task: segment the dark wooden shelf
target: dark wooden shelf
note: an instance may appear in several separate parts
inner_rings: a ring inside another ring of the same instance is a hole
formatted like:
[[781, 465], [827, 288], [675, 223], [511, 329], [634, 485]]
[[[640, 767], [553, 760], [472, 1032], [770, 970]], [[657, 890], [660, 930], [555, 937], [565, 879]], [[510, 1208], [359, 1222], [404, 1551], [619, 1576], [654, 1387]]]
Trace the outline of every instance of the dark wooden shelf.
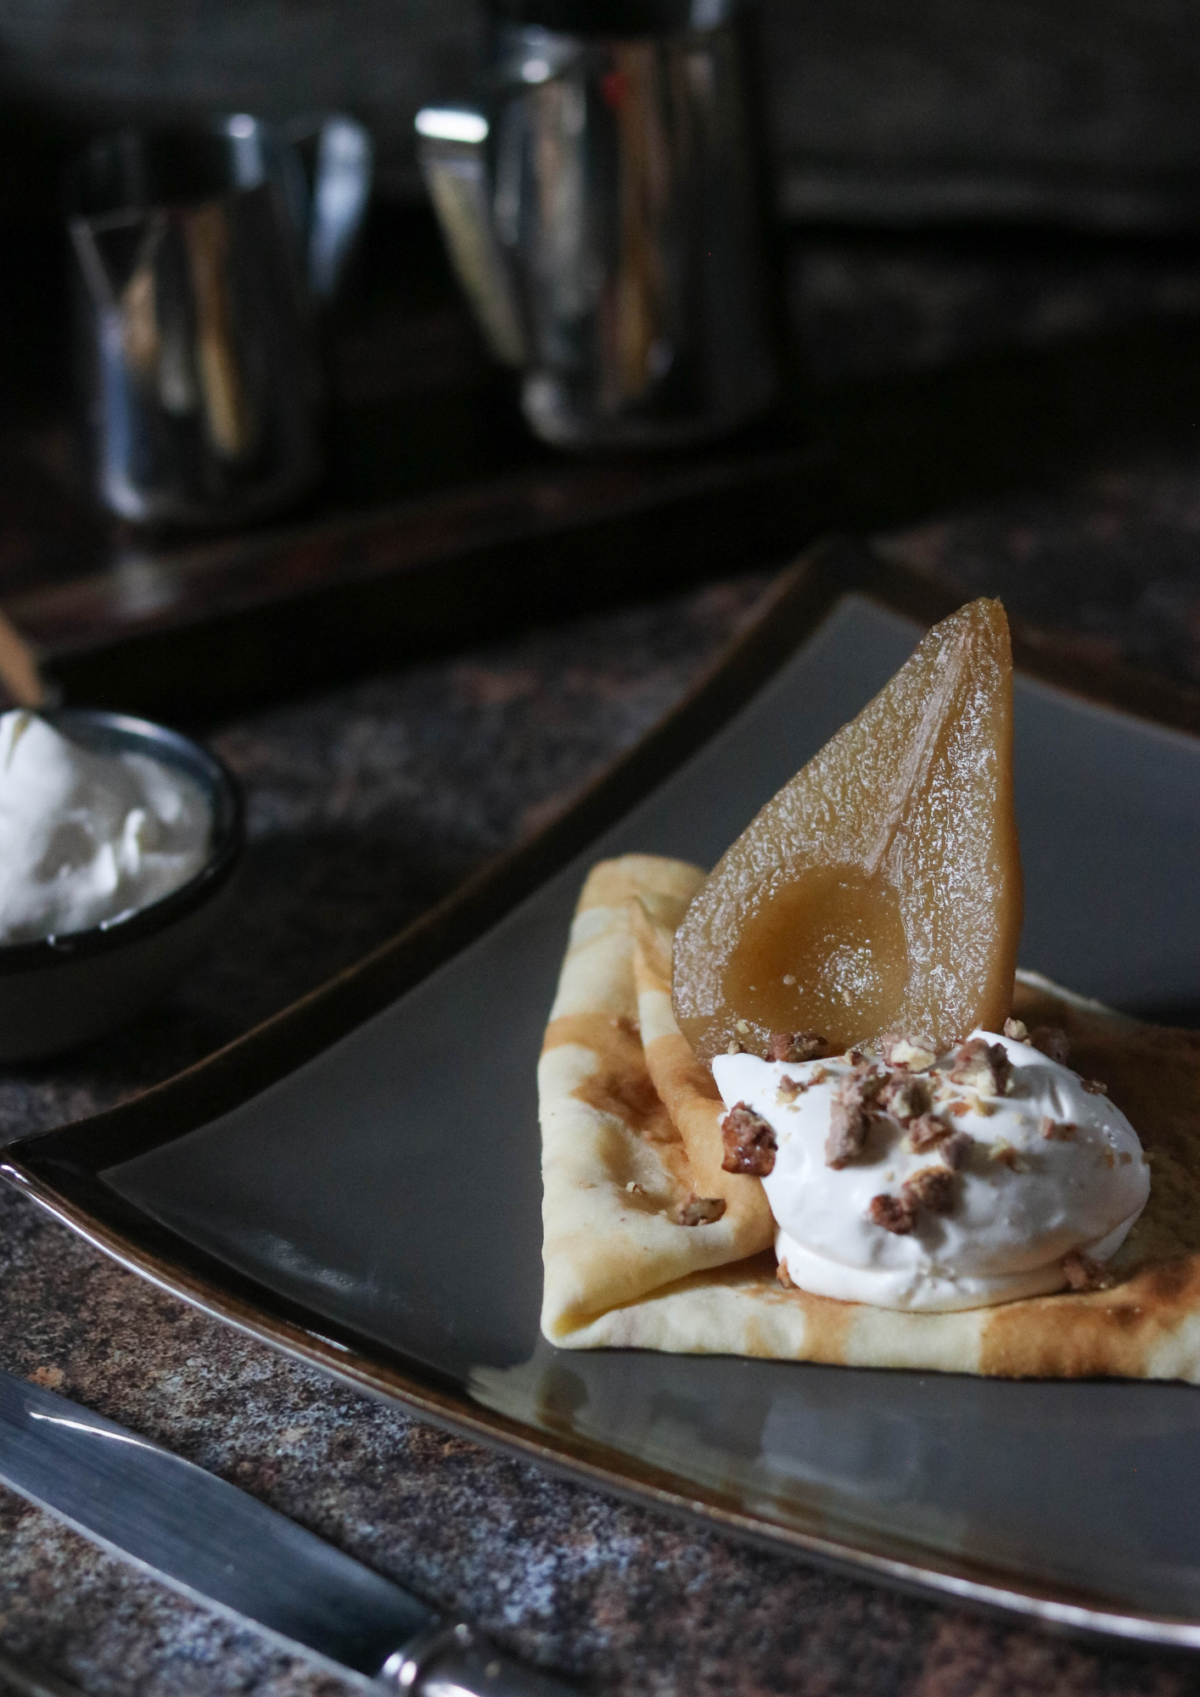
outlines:
[[[833, 231], [796, 233], [781, 260], [789, 278], [795, 374], [778, 414], [731, 443], [663, 457], [568, 458], [537, 444], [521, 422], [513, 380], [488, 363], [457, 293], [429, 215], [420, 209], [382, 208], [374, 217], [349, 297], [326, 335], [330, 391], [327, 482], [305, 508], [238, 534], [152, 537], [104, 519], [90, 506], [73, 465], [59, 240], [48, 225], [27, 229], [21, 283], [26, 333], [0, 344], [0, 378], [10, 403], [0, 426], [0, 601], [65, 699], [198, 724], [243, 707], [575, 613], [786, 560], [823, 529], [865, 531], [905, 523], [1010, 489], [1044, 487], [1111, 460], [1192, 445], [1200, 382], [1200, 256], [1192, 244], [1149, 247], [1027, 232], [885, 236]], [[922, 352], [945, 275], [970, 278], [979, 300], [970, 324], [942, 326], [943, 356], [932, 362]], [[1025, 329], [1067, 278], [1087, 330], [1039, 340]], [[838, 318], [804, 279], [833, 253], [852, 280]], [[1195, 282], [1194, 308], [1157, 311], [1156, 277]], [[878, 278], [912, 273], [929, 277], [902, 314]], [[42, 268], [44, 290], [31, 288], [27, 273]]]

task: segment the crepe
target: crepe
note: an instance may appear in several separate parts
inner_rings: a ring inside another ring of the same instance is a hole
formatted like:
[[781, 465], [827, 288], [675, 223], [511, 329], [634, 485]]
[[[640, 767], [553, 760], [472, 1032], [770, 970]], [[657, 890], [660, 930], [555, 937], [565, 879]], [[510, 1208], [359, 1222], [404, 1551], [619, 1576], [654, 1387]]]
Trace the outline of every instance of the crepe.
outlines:
[[[1139, 1133], [1153, 1172], [1149, 1204], [1110, 1267], [1118, 1281], [1111, 1289], [1031, 1298], [990, 1308], [935, 1314], [890, 1310], [783, 1289], [775, 1279], [774, 1226], [759, 1179], [723, 1172], [720, 1124], [724, 1110], [709, 1071], [695, 1060], [672, 1015], [671, 938], [705, 873], [687, 863], [636, 854], [597, 865], [582, 890], [539, 1065], [544, 1185], [544, 1335], [563, 1348], [631, 1347], [993, 1375], [1065, 1377], [1108, 1375], [1200, 1381], [1200, 1034], [1149, 1026], [1063, 990], [1035, 974], [1018, 973], [1013, 1014], [1029, 1023], [1065, 1027], [1074, 1070], [1101, 1080]], [[680, 1224], [680, 1211], [696, 1198], [726, 1204], [712, 1223]]]

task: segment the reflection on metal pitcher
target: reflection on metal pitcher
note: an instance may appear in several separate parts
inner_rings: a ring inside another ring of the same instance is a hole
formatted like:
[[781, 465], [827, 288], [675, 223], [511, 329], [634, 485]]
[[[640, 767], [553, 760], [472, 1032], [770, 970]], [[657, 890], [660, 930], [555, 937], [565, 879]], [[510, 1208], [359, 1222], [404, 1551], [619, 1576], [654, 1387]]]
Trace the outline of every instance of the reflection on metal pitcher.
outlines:
[[70, 234], [78, 271], [78, 366], [91, 468], [97, 496], [111, 511], [136, 522], [202, 524], [237, 522], [277, 510], [310, 488], [320, 473], [320, 384], [312, 333], [313, 301], [330, 297], [365, 207], [370, 171], [370, 143], [357, 123], [334, 117], [318, 127], [311, 190], [299, 152], [255, 119], [240, 114], [202, 129], [147, 136], [128, 133], [95, 143], [75, 171]]
[[739, 32], [723, 1], [692, 8], [691, 26], [675, 33], [615, 38], [566, 34], [530, 25], [502, 24], [496, 33], [495, 94], [489, 112], [459, 107], [423, 109], [416, 120], [423, 171], [459, 276], [497, 358], [524, 368], [523, 406], [536, 433], [561, 446], [666, 444], [704, 438], [732, 429], [766, 408], [778, 388], [769, 327], [760, 209]]

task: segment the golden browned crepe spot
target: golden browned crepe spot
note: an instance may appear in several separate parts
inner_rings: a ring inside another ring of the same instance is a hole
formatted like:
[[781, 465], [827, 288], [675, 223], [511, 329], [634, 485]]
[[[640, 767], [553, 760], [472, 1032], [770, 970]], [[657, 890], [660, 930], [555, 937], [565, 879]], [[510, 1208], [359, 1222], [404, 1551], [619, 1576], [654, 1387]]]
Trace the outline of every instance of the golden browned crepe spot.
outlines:
[[1147, 1376], [1158, 1346], [1190, 1318], [1200, 1314], [1200, 1259], [1187, 1256], [1179, 1261], [1146, 1269], [1109, 1290], [1049, 1297], [1002, 1306], [990, 1311], [983, 1331], [980, 1372], [1001, 1376]]
[[616, 1115], [635, 1133], [659, 1143], [680, 1142], [680, 1135], [649, 1074], [636, 1024], [627, 1018], [596, 1014], [569, 1014], [552, 1021], [546, 1032], [542, 1053], [572, 1043], [591, 1050], [596, 1062], [588, 1077], [571, 1094], [601, 1111]]
[[[783, 1289], [778, 1282], [774, 1250], [770, 1250], [744, 1265], [757, 1276], [746, 1288], [755, 1301], [766, 1308], [783, 1305], [803, 1314], [805, 1322], [805, 1359], [825, 1364], [843, 1364], [846, 1359], [846, 1345], [858, 1305], [817, 1295], [797, 1289]], [[762, 1324], [752, 1321], [747, 1324], [745, 1354], [772, 1357], [775, 1353]]]
[[[1151, 1159], [1150, 1203], [1111, 1267], [1119, 1278], [1113, 1289], [1036, 1298], [988, 1309], [938, 1315], [885, 1310], [782, 1289], [775, 1279], [772, 1220], [758, 1179], [722, 1171], [721, 1102], [708, 1069], [699, 1065], [675, 1023], [670, 999], [671, 940], [690, 896], [704, 879], [697, 868], [651, 856], [629, 856], [594, 869], [581, 898], [538, 1073], [542, 1112], [546, 1281], [542, 1330], [565, 1347], [629, 1347], [1018, 1376], [1072, 1377], [1106, 1375], [1200, 1379], [1200, 1035], [1142, 1025], [1027, 974], [1018, 981], [1013, 1012], [1029, 1026], [1062, 1026], [1070, 1043], [1069, 1066], [1101, 1082], [1134, 1124]], [[691, 1195], [726, 1200], [722, 1219], [690, 1228], [675, 1223], [677, 1205]]]

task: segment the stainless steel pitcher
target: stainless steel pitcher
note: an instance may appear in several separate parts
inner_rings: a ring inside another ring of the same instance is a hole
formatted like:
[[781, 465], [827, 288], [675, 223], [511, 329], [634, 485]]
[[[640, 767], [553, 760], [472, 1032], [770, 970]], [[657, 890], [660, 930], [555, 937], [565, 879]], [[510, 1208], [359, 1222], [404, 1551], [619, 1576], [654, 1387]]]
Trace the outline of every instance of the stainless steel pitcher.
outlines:
[[367, 202], [371, 162], [370, 138], [352, 119], [329, 117], [312, 129], [310, 183], [301, 152], [282, 134], [248, 115], [234, 115], [205, 126], [151, 134], [127, 132], [94, 143], [73, 173], [69, 227], [77, 274], [77, 369], [87, 451], [96, 495], [111, 512], [139, 523], [205, 525], [238, 523], [284, 508], [307, 490], [319, 476], [321, 384], [314, 341], [314, 306], [331, 295]]
[[500, 19], [494, 30], [489, 100], [484, 107], [425, 107], [416, 119], [421, 167], [458, 274], [496, 358], [523, 369], [522, 406], [533, 431], [555, 445], [571, 448], [669, 446], [727, 433], [764, 410], [777, 392], [778, 375], [770, 327], [757, 174], [736, 0], [687, 0], [675, 5], [608, 7], [593, 0], [554, 0], [546, 16], [571, 28]]

